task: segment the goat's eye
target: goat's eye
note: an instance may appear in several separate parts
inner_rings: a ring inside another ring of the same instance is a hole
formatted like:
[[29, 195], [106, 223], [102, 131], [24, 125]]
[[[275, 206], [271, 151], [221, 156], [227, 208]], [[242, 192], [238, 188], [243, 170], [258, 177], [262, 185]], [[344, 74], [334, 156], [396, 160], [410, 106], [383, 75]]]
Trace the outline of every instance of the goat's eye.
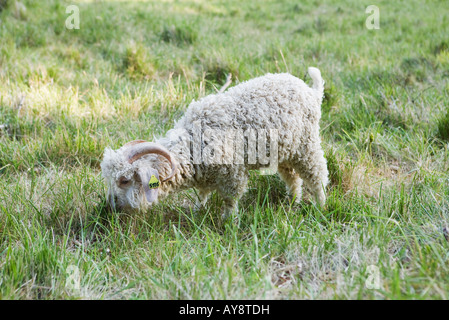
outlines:
[[119, 185], [122, 186], [127, 186], [125, 185], [129, 184], [130, 180], [123, 177], [119, 179]]

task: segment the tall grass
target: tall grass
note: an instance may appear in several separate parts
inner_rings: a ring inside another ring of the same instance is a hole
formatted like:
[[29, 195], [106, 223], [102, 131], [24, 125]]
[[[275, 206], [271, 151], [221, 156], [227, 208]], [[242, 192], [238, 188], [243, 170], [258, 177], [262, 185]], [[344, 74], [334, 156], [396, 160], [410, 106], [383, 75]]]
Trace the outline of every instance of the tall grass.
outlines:
[[[317, 299], [447, 299], [449, 289], [448, 242], [443, 231], [449, 225], [449, 147], [448, 143], [449, 59], [446, 1], [427, 2], [415, 0], [397, 4], [380, 0], [380, 30], [365, 29], [365, 7], [355, 0], [299, 3], [291, 0], [247, 2], [233, 0], [219, 1], [24, 1], [0, 1], [0, 297], [4, 299], [74, 299], [85, 298], [112, 299]], [[278, 176], [251, 175], [248, 191], [239, 203], [239, 217], [226, 225], [217, 225], [222, 200], [215, 194], [202, 212], [192, 212], [189, 206], [196, 198], [194, 190], [174, 195], [148, 212], [131, 216], [121, 213], [109, 214], [105, 208], [105, 187], [98, 167], [105, 146], [116, 148], [131, 139], [151, 139], [169, 129], [191, 101], [216, 91], [232, 73], [233, 85], [268, 72], [289, 72], [309, 82], [305, 72], [310, 65], [319, 67], [326, 81], [321, 130], [331, 180], [326, 208], [317, 208], [308, 201], [295, 205]], [[65, 29], [66, 7], [74, 3], [80, 8], [80, 29]]]

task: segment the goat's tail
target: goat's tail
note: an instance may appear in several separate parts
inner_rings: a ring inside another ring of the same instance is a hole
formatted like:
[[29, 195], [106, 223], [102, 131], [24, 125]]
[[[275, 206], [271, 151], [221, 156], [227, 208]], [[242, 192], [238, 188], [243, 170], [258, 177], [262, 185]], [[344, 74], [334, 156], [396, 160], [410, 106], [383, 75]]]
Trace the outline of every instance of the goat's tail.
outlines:
[[313, 83], [312, 87], [315, 91], [316, 90], [322, 95], [324, 91], [324, 80], [322, 79], [320, 70], [314, 67], [309, 67], [308, 69], [308, 73], [309, 75], [312, 79]]

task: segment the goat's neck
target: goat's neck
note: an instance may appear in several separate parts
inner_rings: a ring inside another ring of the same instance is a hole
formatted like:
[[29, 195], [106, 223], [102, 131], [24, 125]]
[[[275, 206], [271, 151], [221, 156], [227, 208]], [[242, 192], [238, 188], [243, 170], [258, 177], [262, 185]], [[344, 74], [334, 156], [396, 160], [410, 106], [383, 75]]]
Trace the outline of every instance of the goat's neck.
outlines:
[[[172, 192], [185, 189], [192, 187], [191, 176], [191, 166], [189, 165], [181, 164], [177, 164], [176, 172], [171, 179], [161, 183], [161, 191], [167, 194], [167, 195]], [[171, 171], [171, 167], [167, 166], [164, 171], [166, 171], [168, 176]], [[171, 155], [176, 159], [176, 155]]]
[[[161, 183], [161, 190], [160, 190], [162, 194], [167, 195], [172, 192], [185, 189], [191, 188], [193, 185], [193, 168], [192, 164], [188, 155], [181, 153], [185, 151], [181, 146], [181, 142], [177, 137], [173, 138], [173, 130], [170, 138], [164, 137], [156, 142], [162, 145], [169, 150], [171, 155], [176, 162], [176, 171], [174, 175], [170, 180]], [[171, 167], [168, 161], [164, 161], [161, 168], [158, 171], [160, 172], [162, 177], [167, 176], [171, 173]]]

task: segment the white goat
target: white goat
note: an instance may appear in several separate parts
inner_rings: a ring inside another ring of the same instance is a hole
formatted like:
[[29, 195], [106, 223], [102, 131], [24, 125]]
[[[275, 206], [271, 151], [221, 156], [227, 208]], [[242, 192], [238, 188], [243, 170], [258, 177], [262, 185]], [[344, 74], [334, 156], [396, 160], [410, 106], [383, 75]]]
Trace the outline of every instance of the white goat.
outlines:
[[[116, 151], [106, 148], [101, 166], [104, 177], [108, 185], [109, 203], [122, 209], [145, 209], [153, 203], [172, 192], [193, 187], [197, 189], [200, 199], [199, 204], [204, 204], [210, 192], [217, 190], [224, 200], [224, 217], [238, 210], [237, 203], [246, 189], [249, 171], [267, 167], [266, 152], [270, 151], [270, 167], [276, 169], [298, 201], [302, 198], [302, 183], [305, 182], [319, 204], [325, 204], [325, 188], [328, 183], [328, 171], [321, 145], [319, 130], [324, 84], [319, 70], [311, 67], [307, 70], [313, 81], [312, 87], [307, 86], [303, 81], [289, 74], [270, 74], [244, 82], [222, 93], [207, 96], [190, 104], [184, 115], [164, 137], [152, 142], [140, 140], [129, 142]], [[254, 155], [257, 146], [258, 158]], [[269, 140], [264, 139], [267, 132]]]

